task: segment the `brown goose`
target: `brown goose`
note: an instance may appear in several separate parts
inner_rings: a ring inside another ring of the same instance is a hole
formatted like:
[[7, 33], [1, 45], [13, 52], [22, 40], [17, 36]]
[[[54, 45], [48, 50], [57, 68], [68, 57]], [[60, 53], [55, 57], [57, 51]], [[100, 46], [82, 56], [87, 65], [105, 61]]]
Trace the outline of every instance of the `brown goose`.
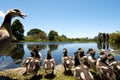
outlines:
[[119, 76], [120, 72], [120, 62], [116, 60], [115, 59], [113, 55], [113, 53], [112, 55], [111, 53], [107, 55], [107, 63], [114, 72], [115, 72], [117, 80], [119, 80], [120, 78], [120, 74]]
[[54, 59], [51, 54], [51, 50], [48, 50], [46, 57], [43, 63], [43, 64], [46, 74], [54, 74], [55, 63]]
[[97, 59], [96, 63], [96, 67], [98, 74], [101, 79], [102, 80], [116, 80], [116, 76], [114, 72], [106, 62], [107, 58], [107, 54], [103, 51], [101, 53], [100, 51], [100, 56], [98, 57], [101, 57]]
[[22, 18], [26, 17], [26, 15], [22, 13], [19, 9], [11, 9], [10, 11], [9, 9], [4, 18], [4, 20], [0, 28], [0, 50], [4, 49], [10, 42], [12, 39], [12, 34], [11, 25], [11, 21], [13, 17], [17, 17], [18, 16]]
[[67, 49], [65, 47], [63, 50], [62, 62], [64, 69], [65, 73], [67, 69], [70, 70], [72, 69], [70, 68], [72, 68], [74, 63], [73, 62], [72, 58], [69, 56], [68, 57]]
[[83, 64], [80, 59], [79, 52], [77, 51], [78, 52], [74, 52], [74, 62], [75, 60], [74, 65], [72, 69], [73, 73], [73, 75], [75, 78], [75, 80], [94, 80], [93, 76], [86, 65]]

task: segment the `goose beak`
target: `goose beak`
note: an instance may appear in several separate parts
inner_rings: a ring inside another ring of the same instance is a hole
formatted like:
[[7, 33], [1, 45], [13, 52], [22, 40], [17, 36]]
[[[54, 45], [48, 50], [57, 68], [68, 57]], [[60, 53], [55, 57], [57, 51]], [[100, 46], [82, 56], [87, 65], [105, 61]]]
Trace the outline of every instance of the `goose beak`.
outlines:
[[24, 19], [26, 17], [28, 16], [22, 13], [20, 13], [20, 17]]

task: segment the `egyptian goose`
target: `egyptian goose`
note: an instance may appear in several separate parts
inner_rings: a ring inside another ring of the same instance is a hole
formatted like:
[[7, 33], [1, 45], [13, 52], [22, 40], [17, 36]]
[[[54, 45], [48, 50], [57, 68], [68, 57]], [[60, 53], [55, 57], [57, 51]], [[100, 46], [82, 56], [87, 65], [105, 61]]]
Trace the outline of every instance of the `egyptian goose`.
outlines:
[[26, 73], [35, 73], [33, 72], [38, 73], [36, 72], [40, 69], [41, 63], [41, 58], [39, 54], [38, 55], [38, 50], [36, 49], [32, 49], [30, 53], [35, 55], [31, 55], [31, 57], [26, 58], [23, 62], [23, 66], [26, 67]]
[[114, 72], [113, 70], [112, 72], [112, 70], [106, 62], [107, 58], [107, 56], [105, 52], [103, 50], [101, 53], [100, 51], [100, 56], [99, 57], [101, 58], [98, 58], [96, 63], [96, 67], [99, 77], [103, 80], [116, 80], [116, 76]]
[[67, 49], [65, 48], [64, 47], [63, 52], [62, 62], [65, 72], [67, 68], [68, 69], [71, 69], [72, 68], [74, 63], [73, 62], [72, 58], [71, 57], [67, 55]]
[[115, 60], [114, 56], [110, 53], [109, 55], [108, 53], [107, 59], [107, 63], [115, 73], [117, 78], [117, 80], [119, 80], [120, 78], [120, 62]]
[[8, 11], [5, 15], [4, 20], [0, 28], [0, 50], [4, 49], [5, 46], [9, 44], [12, 39], [12, 34], [11, 25], [11, 21], [13, 17], [17, 17], [18, 16], [22, 18], [26, 17], [26, 15], [22, 13], [19, 9], [10, 9], [12, 10], [8, 10]]
[[90, 66], [91, 69], [95, 71], [96, 71], [96, 66], [95, 68], [96, 62], [96, 58], [94, 57], [96, 53], [92, 48], [89, 48], [87, 52], [87, 53], [91, 54], [88, 56], [88, 62]]
[[74, 65], [72, 69], [73, 73], [73, 75], [75, 78], [75, 80], [94, 80], [93, 76], [89, 70], [88, 67], [83, 64], [80, 59], [78, 51], [76, 52], [74, 52]]
[[48, 50], [46, 57], [43, 63], [43, 64], [46, 74], [54, 74], [55, 63], [54, 59], [51, 54], [51, 50]]
[[40, 68], [40, 60], [37, 58], [31, 57], [29, 57], [25, 59], [22, 64], [25, 68], [26, 66], [26, 72], [24, 74], [34, 73], [38, 74], [37, 73]]
[[78, 48], [78, 53], [83, 64], [85, 64], [89, 69], [90, 66], [88, 62], [88, 56], [86, 56], [83, 48]]

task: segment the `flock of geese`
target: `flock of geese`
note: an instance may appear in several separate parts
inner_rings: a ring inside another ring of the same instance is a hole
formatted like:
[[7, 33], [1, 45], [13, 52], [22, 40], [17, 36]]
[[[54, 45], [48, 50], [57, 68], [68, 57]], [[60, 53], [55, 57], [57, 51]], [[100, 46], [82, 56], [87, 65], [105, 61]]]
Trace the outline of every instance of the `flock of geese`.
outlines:
[[[86, 52], [90, 54], [90, 56], [86, 56], [83, 49], [81, 48], [80, 48], [75, 52], [74, 53], [74, 58], [72, 59], [67, 53], [67, 49], [65, 48], [64, 47], [63, 52], [62, 62], [64, 69], [64, 71], [71, 70], [76, 80], [94, 80], [94, 76], [92, 74], [90, 70], [92, 69], [93, 70], [98, 74], [101, 79], [102, 80], [116, 80], [120, 79], [120, 62], [115, 60], [113, 55], [111, 54], [106, 54], [105, 51], [101, 51], [99, 55], [99, 58], [97, 59], [94, 58], [95, 54], [95, 51], [91, 48]], [[26, 17], [26, 15], [22, 13], [19, 9], [10, 9], [6, 14], [3, 22], [0, 28], [0, 50], [1, 50], [5, 47], [11, 42], [12, 38], [11, 21], [12, 18], [18, 16], [22, 18]], [[31, 56], [25, 59], [23, 63], [23, 64], [26, 68], [26, 73], [38, 73], [36, 72], [40, 69], [42, 58], [40, 54], [39, 56], [39, 52], [37, 48], [37, 46], [36, 48], [31, 50]], [[43, 66], [45, 70], [46, 74], [54, 74], [55, 63], [54, 59], [51, 54], [51, 53], [50, 49], [47, 53], [46, 57], [43, 63]]]
[[[66, 48], [63, 48], [63, 55], [61, 59], [62, 59], [62, 64], [64, 68], [64, 72], [69, 71], [67, 70], [71, 71], [75, 79], [76, 80], [95, 80], [94, 77], [95, 77], [92, 72], [96, 72], [95, 73], [99, 78], [99, 80], [119, 80], [120, 78], [120, 62], [115, 60], [113, 55], [111, 53], [107, 54], [105, 51], [101, 51], [99, 55], [99, 58], [97, 59], [94, 57], [96, 53], [92, 48], [89, 48], [87, 52], [88, 55], [89, 53], [89, 56], [87, 56], [82, 48], [78, 48], [78, 50], [72, 55], [74, 55], [73, 59], [72, 57], [68, 55], [67, 50]], [[37, 72], [40, 68], [41, 65], [42, 67], [41, 60], [42, 62], [42, 58], [39, 54], [39, 52], [37, 48], [36, 48], [32, 50], [31, 51], [31, 56], [27, 58], [23, 61], [23, 64], [26, 68], [26, 73], [37, 73]], [[44, 69], [46, 74], [54, 74], [55, 65], [55, 61], [51, 54], [51, 50], [48, 50], [47, 55], [46, 53], [46, 57], [43, 61], [43, 69]], [[39, 56], [36, 56], [37, 55]]]

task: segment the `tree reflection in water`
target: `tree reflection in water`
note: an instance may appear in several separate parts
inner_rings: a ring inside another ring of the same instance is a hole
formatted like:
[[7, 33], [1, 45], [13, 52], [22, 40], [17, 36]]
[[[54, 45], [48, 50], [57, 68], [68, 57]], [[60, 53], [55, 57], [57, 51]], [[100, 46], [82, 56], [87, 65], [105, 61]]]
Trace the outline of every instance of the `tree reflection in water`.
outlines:
[[41, 44], [28, 44], [27, 47], [30, 51], [32, 49], [36, 46], [38, 46], [39, 50], [39, 51], [43, 50], [47, 48], [47, 45]]
[[108, 42], [103, 43], [105, 42], [101, 43], [103, 42], [97, 42], [97, 47], [98, 49], [102, 49], [109, 50], [110, 48], [110, 46]]
[[16, 63], [21, 62], [21, 58], [22, 59], [24, 55], [24, 51], [23, 44], [11, 44], [5, 49], [3, 50], [5, 51], [0, 52], [0, 56], [11, 56], [12, 60], [13, 58], [14, 63], [18, 64]]
[[56, 44], [49, 44], [48, 46], [51, 51], [53, 51], [57, 49], [58, 49], [58, 45]]

